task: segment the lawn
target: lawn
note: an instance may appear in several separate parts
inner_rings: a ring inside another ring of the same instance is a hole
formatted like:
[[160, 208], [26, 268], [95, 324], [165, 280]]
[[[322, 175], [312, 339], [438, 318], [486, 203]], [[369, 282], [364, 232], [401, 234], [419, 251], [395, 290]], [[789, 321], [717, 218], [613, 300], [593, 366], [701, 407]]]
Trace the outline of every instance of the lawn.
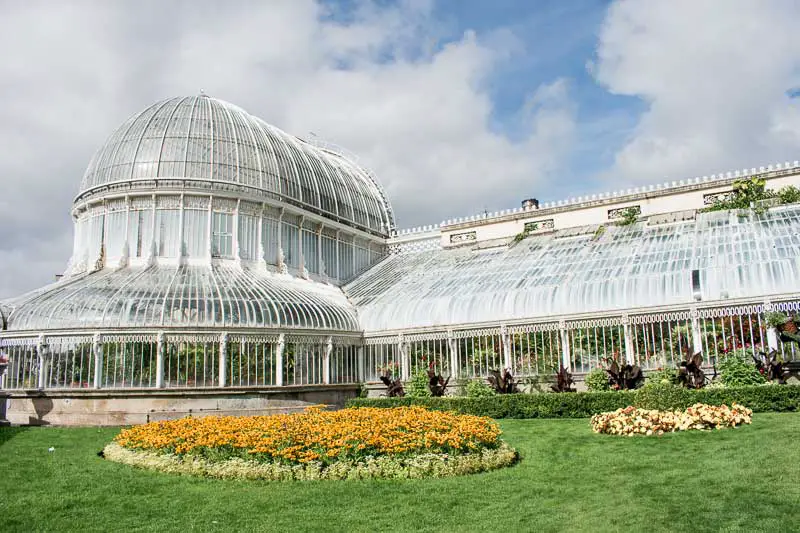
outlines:
[[501, 420], [506, 439], [519, 450], [524, 460], [513, 468], [467, 477], [410, 481], [318, 482], [277, 483], [218, 481], [140, 471], [99, 459], [97, 452], [118, 432], [113, 428], [0, 428], [0, 531], [10, 531], [557, 531], [800, 531], [800, 447], [800, 414], [755, 414], [752, 426], [718, 431], [672, 434], [659, 438], [627, 438], [591, 434], [587, 420]]

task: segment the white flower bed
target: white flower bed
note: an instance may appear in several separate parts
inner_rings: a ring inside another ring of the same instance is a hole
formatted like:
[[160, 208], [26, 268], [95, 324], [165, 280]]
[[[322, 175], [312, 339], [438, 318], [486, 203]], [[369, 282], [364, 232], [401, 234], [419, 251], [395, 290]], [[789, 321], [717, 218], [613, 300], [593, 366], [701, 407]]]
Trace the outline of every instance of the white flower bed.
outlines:
[[661, 435], [667, 432], [694, 430], [719, 429], [752, 423], [752, 410], [735, 403], [730, 407], [726, 405], [716, 406], [698, 403], [688, 408], [684, 411], [663, 411], [640, 409], [631, 406], [611, 412], [602, 413], [592, 416], [590, 424], [594, 432], [618, 435]]

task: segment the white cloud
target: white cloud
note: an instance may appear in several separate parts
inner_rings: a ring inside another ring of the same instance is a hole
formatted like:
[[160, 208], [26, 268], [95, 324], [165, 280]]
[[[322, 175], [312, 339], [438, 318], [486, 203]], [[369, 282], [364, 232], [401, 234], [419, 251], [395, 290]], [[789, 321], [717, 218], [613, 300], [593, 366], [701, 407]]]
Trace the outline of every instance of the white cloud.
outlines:
[[519, 195], [530, 194], [568, 151], [574, 131], [575, 111], [563, 79], [531, 91], [530, 107], [518, 117], [528, 134], [513, 142], [490, 128], [493, 105], [485, 89], [495, 67], [519, 49], [519, 43], [502, 32], [485, 37], [468, 33], [439, 45], [446, 33], [434, 19], [430, 0], [406, 0], [393, 7], [379, 7], [364, 0], [347, 24], [337, 22], [339, 14], [308, 0], [215, 3], [181, 2], [104, 3], [75, 0], [59, 2], [0, 3], [0, 49], [14, 51], [0, 56], [0, 242], [0, 295], [13, 295], [52, 280], [55, 264], [66, 264], [71, 243], [68, 209], [90, 155], [124, 118], [160, 98], [205, 90], [302, 137], [310, 130], [357, 153], [387, 187], [401, 226], [437, 222], [444, 218], [509, 205]]
[[613, 93], [641, 98], [649, 106], [624, 147], [616, 154], [614, 168], [607, 174], [625, 181], [639, 183], [666, 178], [674, 179], [782, 161], [797, 159], [800, 114], [785, 93], [800, 82], [800, 34], [795, 26], [800, 14], [800, 4], [791, 1], [713, 0], [684, 0], [668, 2], [641, 2], [621, 0], [610, 7], [600, 34], [596, 61], [592, 68], [597, 80]]

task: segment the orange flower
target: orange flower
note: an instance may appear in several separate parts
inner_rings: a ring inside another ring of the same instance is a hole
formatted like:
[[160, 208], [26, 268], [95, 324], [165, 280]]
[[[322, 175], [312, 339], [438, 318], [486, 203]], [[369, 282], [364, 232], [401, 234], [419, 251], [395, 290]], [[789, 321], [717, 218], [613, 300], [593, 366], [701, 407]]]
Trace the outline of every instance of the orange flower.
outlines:
[[114, 439], [122, 447], [182, 455], [193, 454], [204, 456], [241, 456], [260, 460], [292, 463], [325, 462], [369, 456], [426, 453], [461, 453], [499, 446], [501, 433], [498, 426], [489, 418], [427, 410], [420, 407], [408, 407], [389, 409], [364, 408], [327, 411], [315, 407], [298, 414], [245, 417], [222, 417], [188, 418], [150, 423], [124, 430]]

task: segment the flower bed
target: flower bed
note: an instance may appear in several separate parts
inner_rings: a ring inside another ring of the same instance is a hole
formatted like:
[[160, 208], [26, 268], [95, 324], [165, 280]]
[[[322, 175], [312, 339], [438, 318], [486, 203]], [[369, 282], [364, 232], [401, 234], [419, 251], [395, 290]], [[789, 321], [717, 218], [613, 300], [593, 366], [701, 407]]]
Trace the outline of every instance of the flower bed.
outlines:
[[719, 429], [751, 423], [752, 410], [735, 403], [730, 407], [726, 405], [714, 406], [698, 403], [688, 408], [684, 411], [664, 411], [640, 409], [631, 406], [611, 412], [597, 414], [591, 417], [590, 424], [594, 432], [607, 434], [632, 436], [641, 434], [648, 435], [662, 435], [667, 432], [694, 430]]
[[217, 417], [191, 418], [149, 423], [124, 430], [104, 450], [106, 458], [136, 466], [217, 477], [275, 479], [332, 479], [386, 477], [439, 477], [477, 472], [514, 464], [517, 453], [501, 440], [499, 427], [489, 418], [427, 410], [418, 406], [393, 409], [362, 408], [333, 411], [312, 408], [298, 414], [248, 417]]

